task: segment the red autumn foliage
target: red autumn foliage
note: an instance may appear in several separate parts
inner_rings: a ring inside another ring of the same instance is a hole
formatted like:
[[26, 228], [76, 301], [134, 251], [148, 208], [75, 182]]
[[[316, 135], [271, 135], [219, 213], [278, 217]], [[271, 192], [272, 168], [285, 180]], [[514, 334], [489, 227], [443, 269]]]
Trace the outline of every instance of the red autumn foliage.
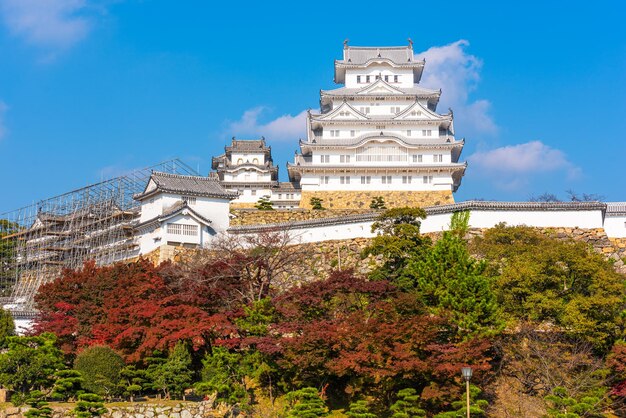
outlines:
[[612, 387], [611, 392], [612, 395], [618, 397], [626, 397], [626, 343], [622, 342], [618, 342], [613, 347], [606, 361], [607, 366], [612, 370], [615, 383]]
[[95, 344], [105, 344], [125, 354], [128, 361], [137, 361], [156, 350], [172, 348], [179, 340], [188, 341], [194, 349], [206, 348], [217, 339], [229, 335], [235, 329], [222, 311], [223, 301], [228, 299], [229, 286], [210, 280], [196, 280], [199, 275], [211, 276], [212, 266], [205, 266], [191, 275], [167, 262], [156, 267], [144, 259], [135, 263], [119, 264], [109, 267], [96, 267], [92, 262], [86, 263], [82, 270], [64, 272], [60, 278], [42, 288], [36, 299], [40, 313], [37, 323], [37, 332], [51, 331], [56, 332], [66, 353], [75, 353], [78, 348]]
[[323, 381], [340, 382], [347, 387], [376, 391], [385, 397], [402, 382], [410, 382], [415, 387], [424, 387], [434, 380], [442, 382], [455, 380], [462, 366], [472, 364], [477, 375], [489, 369], [489, 342], [475, 340], [464, 342], [459, 339], [457, 330], [443, 318], [428, 315], [413, 295], [399, 292], [387, 281], [370, 281], [354, 276], [351, 271], [333, 272], [327, 280], [311, 283], [292, 290], [276, 299], [276, 308], [281, 319], [271, 328], [270, 336], [258, 342], [257, 347], [266, 354], [274, 355], [278, 364], [299, 384], [316, 385]]

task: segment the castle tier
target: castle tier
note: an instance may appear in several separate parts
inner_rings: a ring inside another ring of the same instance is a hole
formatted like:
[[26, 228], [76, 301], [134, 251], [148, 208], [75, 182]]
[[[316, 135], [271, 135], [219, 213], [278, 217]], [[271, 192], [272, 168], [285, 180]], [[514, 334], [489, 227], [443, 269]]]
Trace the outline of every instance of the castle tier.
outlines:
[[309, 207], [311, 197], [321, 198], [326, 208], [367, 208], [374, 197], [383, 196], [388, 207], [401, 206], [429, 206], [454, 202], [452, 194], [459, 186], [467, 164], [458, 162], [465, 141], [455, 139], [452, 111], [440, 115], [436, 110], [441, 91], [424, 88], [418, 85], [425, 64], [423, 60], [415, 61], [411, 42], [407, 47], [351, 47], [345, 43], [342, 60], [335, 61], [335, 83], [345, 85], [341, 88], [320, 91], [320, 113], [309, 112], [307, 116], [307, 139], [300, 141], [301, 154], [296, 154], [294, 164], [288, 164], [289, 181], [300, 184], [302, 190], [301, 207]]
[[298, 206], [300, 198], [300, 191], [297, 184], [278, 181], [278, 167], [274, 166], [271, 154], [271, 147], [267, 146], [264, 138], [252, 140], [244, 140], [233, 138], [231, 145], [225, 147], [225, 153], [212, 159], [212, 167], [221, 184], [225, 189], [238, 193], [238, 197], [232, 201], [231, 206], [241, 208], [252, 207], [264, 196], [269, 197], [275, 208], [292, 208]]

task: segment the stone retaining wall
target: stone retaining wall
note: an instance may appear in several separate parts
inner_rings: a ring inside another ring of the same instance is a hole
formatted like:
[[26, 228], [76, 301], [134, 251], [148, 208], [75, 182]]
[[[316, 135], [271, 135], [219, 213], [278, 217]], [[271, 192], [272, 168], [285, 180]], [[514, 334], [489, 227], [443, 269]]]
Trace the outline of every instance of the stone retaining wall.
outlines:
[[316, 219], [337, 217], [372, 212], [372, 209], [365, 209], [322, 210], [299, 209], [291, 210], [284, 209], [280, 210], [270, 210], [266, 211], [262, 210], [231, 209], [232, 218], [230, 224], [232, 226], [277, 224]]
[[[139, 402], [133, 405], [125, 406], [108, 407], [108, 412], [101, 416], [104, 418], [204, 418], [223, 417], [228, 412], [229, 408], [222, 406], [214, 407], [212, 401], [204, 402], [182, 402], [176, 405], [161, 405], [157, 403], [143, 403]], [[26, 413], [30, 408], [26, 406], [24, 407], [10, 407], [0, 411], [0, 418], [24, 418]], [[70, 407], [53, 407], [53, 418], [73, 418]]]
[[401, 207], [422, 207], [435, 206], [454, 203], [454, 199], [451, 191], [381, 191], [303, 191], [300, 203], [300, 207], [310, 209], [310, 199], [314, 197], [323, 199], [322, 206], [328, 209], [368, 209], [371, 202], [375, 197], [382, 196], [388, 208]]

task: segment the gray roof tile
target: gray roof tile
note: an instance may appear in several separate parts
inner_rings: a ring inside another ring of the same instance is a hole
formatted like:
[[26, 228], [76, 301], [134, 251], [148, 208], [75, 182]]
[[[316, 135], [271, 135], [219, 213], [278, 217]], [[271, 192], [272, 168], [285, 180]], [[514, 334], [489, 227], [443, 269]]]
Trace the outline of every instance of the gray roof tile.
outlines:
[[215, 197], [229, 199], [233, 199], [238, 195], [224, 189], [216, 179], [208, 177], [182, 175], [159, 172], [153, 172], [150, 179], [156, 183], [157, 187], [153, 190], [133, 196], [136, 200], [141, 200], [158, 192], [159, 191], [163, 192], [178, 193], [196, 196]]
[[344, 51], [344, 63], [357, 64], [363, 64], [372, 59], [381, 58], [388, 59], [397, 64], [413, 63], [413, 49], [407, 46], [403, 46], [401, 47], [347, 47]]

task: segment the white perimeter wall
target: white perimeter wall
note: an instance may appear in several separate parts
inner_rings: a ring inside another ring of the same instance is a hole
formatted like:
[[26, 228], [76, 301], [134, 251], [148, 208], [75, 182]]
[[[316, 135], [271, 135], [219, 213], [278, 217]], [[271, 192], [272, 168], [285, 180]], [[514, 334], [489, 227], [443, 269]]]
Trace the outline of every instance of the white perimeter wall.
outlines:
[[607, 215], [604, 224], [604, 228], [608, 236], [614, 238], [626, 238], [626, 215], [613, 215], [611, 216]]
[[[564, 210], [542, 211], [522, 210], [518, 211], [504, 210], [471, 210], [469, 223], [471, 228], [490, 228], [503, 222], [511, 226], [524, 225], [532, 227], [575, 227], [587, 229], [603, 227], [602, 210], [597, 209], [593, 210]], [[371, 231], [372, 221], [357, 221], [349, 223], [310, 226], [297, 224], [288, 231], [295, 243], [311, 243], [332, 240], [359, 238], [369, 238], [375, 235]], [[422, 222], [421, 231], [425, 233], [448, 230], [452, 213], [431, 214]], [[236, 227], [230, 231], [236, 231]]]

